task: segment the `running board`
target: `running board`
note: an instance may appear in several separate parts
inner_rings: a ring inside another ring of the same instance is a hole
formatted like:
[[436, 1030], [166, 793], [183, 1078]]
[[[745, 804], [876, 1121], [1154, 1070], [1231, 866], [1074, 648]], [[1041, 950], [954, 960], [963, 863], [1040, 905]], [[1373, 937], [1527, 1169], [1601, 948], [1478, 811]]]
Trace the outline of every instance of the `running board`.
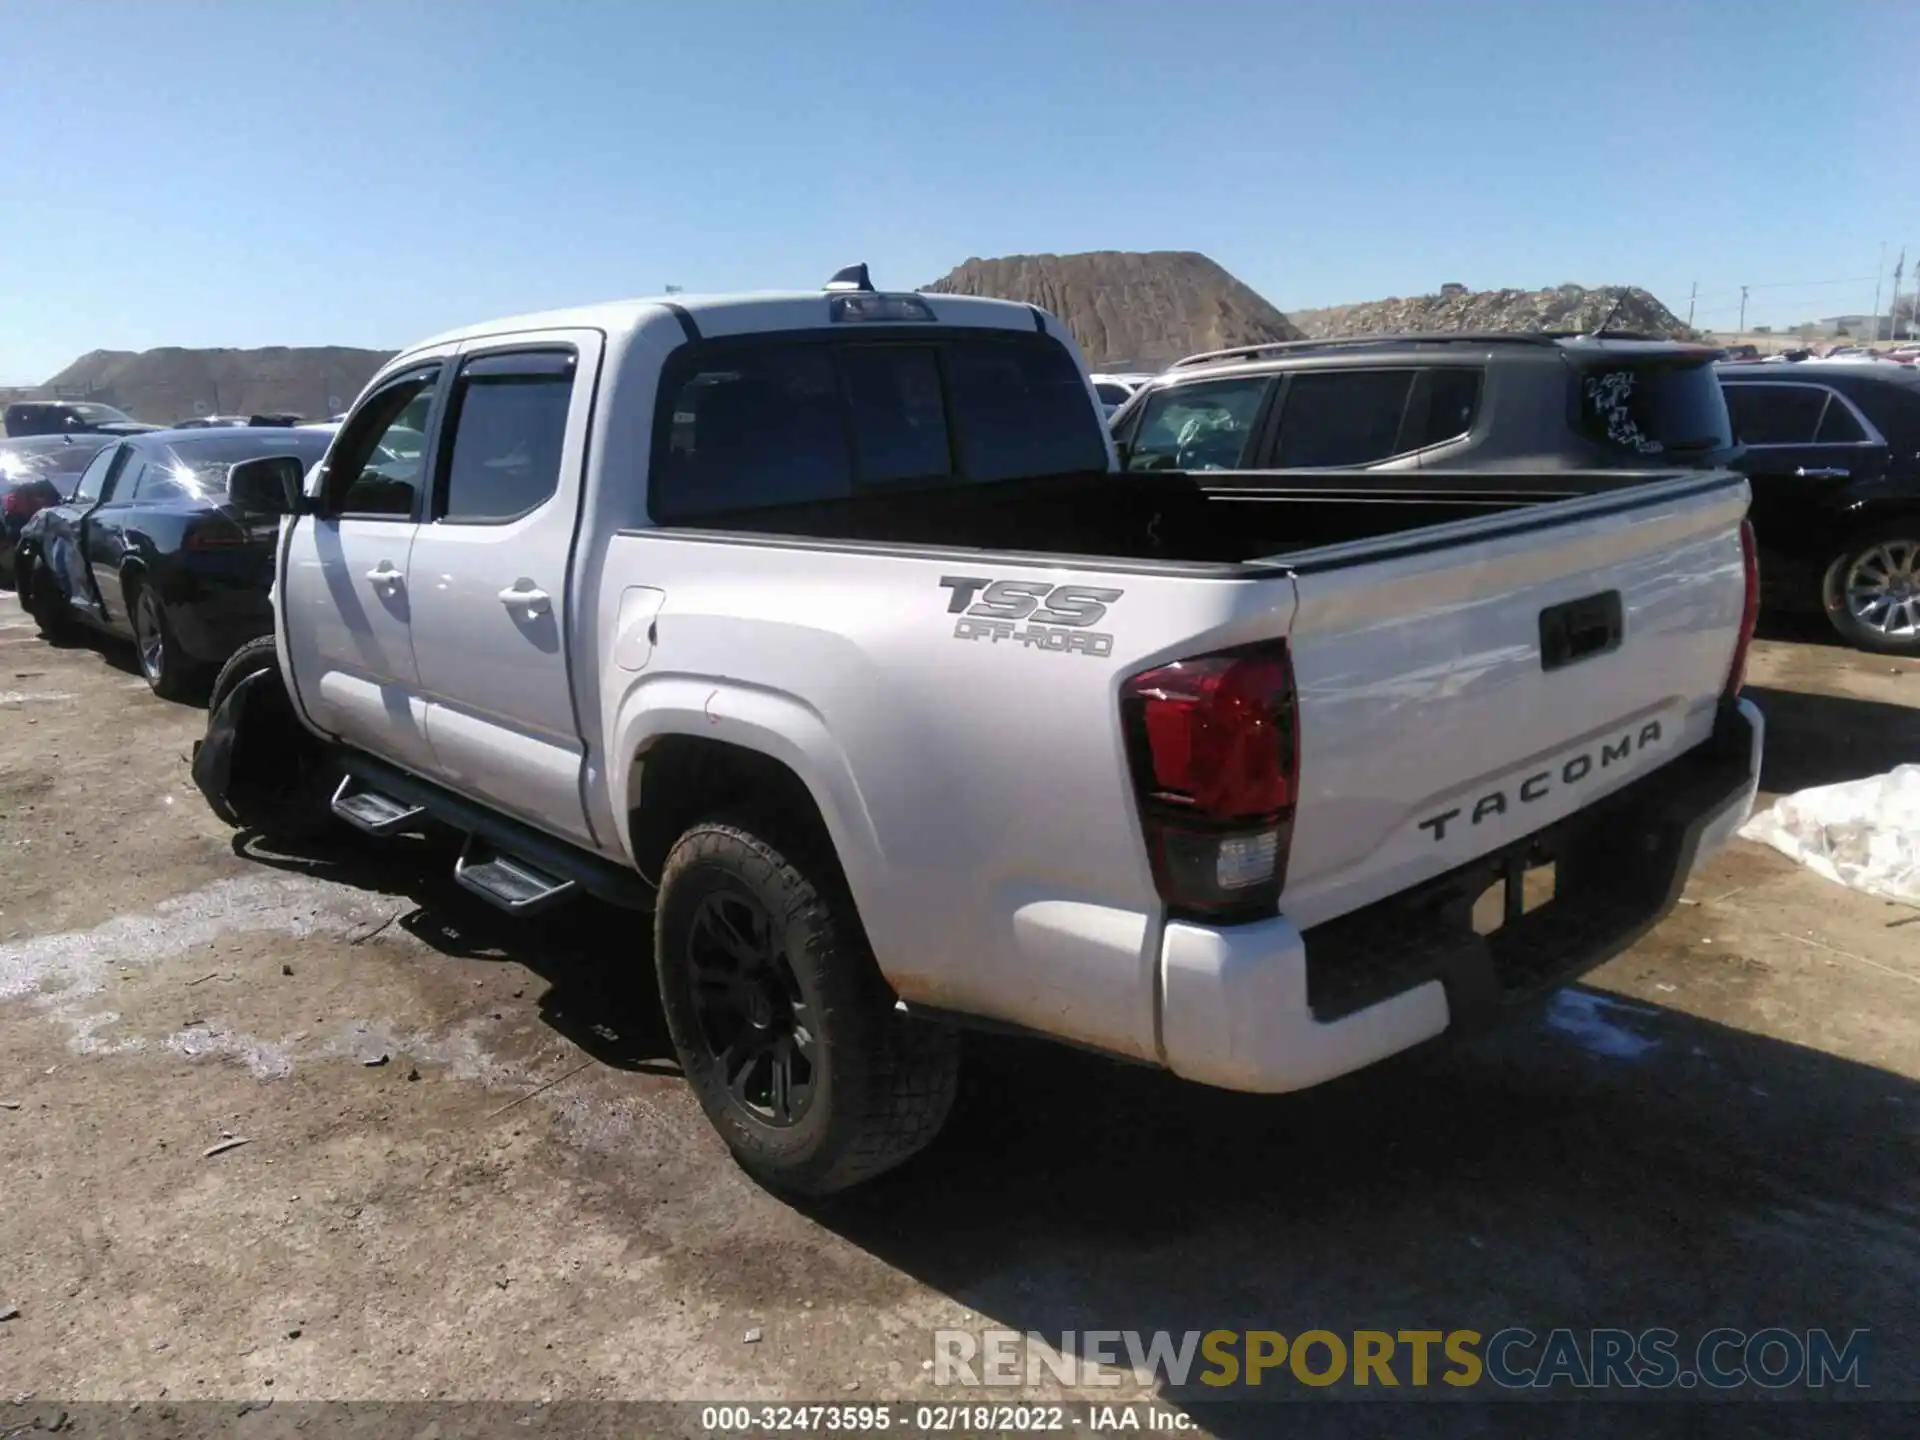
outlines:
[[380, 836], [396, 834], [416, 825], [427, 814], [424, 806], [401, 801], [368, 786], [350, 774], [343, 778], [332, 799], [331, 808], [335, 815], [365, 833]]
[[454, 878], [459, 885], [512, 915], [531, 915], [576, 896], [580, 889], [574, 880], [551, 876], [525, 860], [496, 850], [486, 842], [471, 835], [455, 867]]
[[[622, 908], [648, 912], [654, 907], [654, 887], [633, 869], [485, 807], [390, 764], [344, 746], [339, 758], [359, 791], [372, 791], [402, 807], [419, 806], [423, 816], [413, 823], [423, 828], [428, 819], [472, 836], [473, 847], [465, 858], [466, 868], [477, 869], [493, 858], [510, 857], [517, 870], [533, 872], [542, 882], [570, 881], [576, 890]], [[521, 882], [505, 881], [510, 896], [519, 896]], [[493, 900], [490, 891], [476, 890]]]

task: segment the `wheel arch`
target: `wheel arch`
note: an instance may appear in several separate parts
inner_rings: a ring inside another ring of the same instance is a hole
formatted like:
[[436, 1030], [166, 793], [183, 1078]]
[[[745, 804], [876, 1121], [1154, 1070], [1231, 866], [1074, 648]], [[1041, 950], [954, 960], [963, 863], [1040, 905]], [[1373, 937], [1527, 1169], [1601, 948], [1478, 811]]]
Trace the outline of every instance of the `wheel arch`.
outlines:
[[847, 759], [815, 710], [789, 695], [686, 677], [666, 677], [635, 689], [616, 724], [608, 729], [623, 769], [614, 777], [624, 848], [641, 875], [656, 883], [667, 849], [691, 821], [724, 808], [766, 801], [792, 825], [829, 844], [857, 898], [868, 890], [862, 880], [877, 873], [880, 852], [871, 819]]

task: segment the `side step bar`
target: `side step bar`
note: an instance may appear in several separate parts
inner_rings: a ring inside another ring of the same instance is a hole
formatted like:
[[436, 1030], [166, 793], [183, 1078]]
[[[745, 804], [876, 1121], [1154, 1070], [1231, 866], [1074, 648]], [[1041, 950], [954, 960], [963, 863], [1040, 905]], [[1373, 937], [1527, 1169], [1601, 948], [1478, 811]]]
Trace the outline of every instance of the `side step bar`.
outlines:
[[[455, 871], [456, 882], [511, 913], [526, 915], [585, 893], [619, 907], [647, 911], [654, 906], [654, 887], [632, 869], [494, 811], [371, 756], [348, 750], [339, 755], [348, 777], [335, 797], [334, 812], [369, 834], [392, 834], [420, 826], [427, 817], [467, 834], [470, 838]], [[373, 828], [384, 816], [389, 823], [385, 829]], [[359, 813], [342, 809], [343, 802]]]
[[426, 808], [418, 804], [411, 805], [368, 787], [349, 774], [342, 779], [331, 801], [332, 813], [364, 833], [378, 836], [398, 834], [417, 826], [426, 814]]
[[580, 889], [574, 880], [556, 878], [515, 857], [496, 850], [486, 842], [469, 835], [465, 849], [455, 865], [455, 882], [510, 914], [525, 915], [536, 913], [576, 896]]

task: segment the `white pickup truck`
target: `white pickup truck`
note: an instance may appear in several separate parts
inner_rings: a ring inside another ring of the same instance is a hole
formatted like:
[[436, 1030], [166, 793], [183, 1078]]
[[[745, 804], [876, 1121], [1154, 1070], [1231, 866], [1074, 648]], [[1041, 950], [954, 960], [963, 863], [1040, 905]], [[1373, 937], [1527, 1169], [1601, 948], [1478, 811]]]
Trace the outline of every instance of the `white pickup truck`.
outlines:
[[[1027, 305], [965, 297], [876, 293], [857, 266], [819, 293], [619, 303], [479, 325], [406, 349], [375, 376], [304, 486], [296, 462], [249, 461], [229, 477], [234, 494], [283, 509], [272, 637], [238, 654], [219, 680], [194, 778], [229, 824], [281, 831], [327, 814], [377, 835], [447, 824], [468, 835], [459, 883], [522, 915], [582, 894], [652, 914], [652, 953], [667, 1021], [688, 1081], [741, 1163], [770, 1186], [820, 1194], [875, 1176], [933, 1138], [954, 1095], [959, 1027], [1014, 1027], [1241, 1091], [1293, 1091], [1508, 1013], [1627, 947], [1668, 909], [1693, 866], [1746, 818], [1755, 792], [1763, 721], [1739, 693], [1757, 596], [1745, 481], [1721, 470], [1552, 475], [1538, 495], [1514, 472], [1436, 493], [1341, 472], [1119, 474], [1083, 362], [1059, 321]], [[609, 926], [607, 964], [644, 964], [643, 937]]]

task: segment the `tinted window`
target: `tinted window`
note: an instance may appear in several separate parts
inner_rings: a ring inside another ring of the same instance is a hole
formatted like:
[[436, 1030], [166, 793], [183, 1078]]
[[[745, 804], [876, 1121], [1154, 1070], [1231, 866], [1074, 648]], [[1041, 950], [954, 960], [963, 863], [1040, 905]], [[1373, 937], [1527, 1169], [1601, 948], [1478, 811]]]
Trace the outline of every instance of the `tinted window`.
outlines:
[[1775, 384], [1735, 384], [1726, 387], [1726, 400], [1735, 432], [1746, 445], [1803, 445], [1813, 443], [1828, 402], [1828, 391], [1815, 385]]
[[306, 468], [320, 461], [326, 450], [326, 436], [305, 433], [264, 435], [243, 431], [177, 441], [155, 454], [130, 497], [138, 500], [193, 499], [218, 502], [227, 495], [227, 475], [233, 465], [248, 459], [286, 455], [296, 456]]
[[847, 497], [852, 493], [852, 473], [832, 352], [824, 345], [770, 345], [742, 348], [687, 377], [674, 391], [668, 449], [656, 467], [649, 508], [656, 518], [667, 520], [700, 514]]
[[1887, 441], [1895, 454], [1904, 457], [1920, 455], [1920, 387], [1903, 381], [1895, 382], [1873, 380], [1847, 386], [1848, 395]]
[[919, 345], [782, 341], [703, 348], [669, 369], [648, 507], [655, 519], [670, 523], [745, 509], [850, 498], [862, 487], [916, 480], [981, 482], [1106, 469], [1106, 452], [1100, 419], [1071, 354], [1055, 340], [930, 339]]
[[107, 476], [104, 493], [101, 498], [103, 503], [126, 503], [136, 491], [141, 479], [148, 469], [150, 462], [146, 455], [129, 449], [123, 464]]
[[1478, 369], [1450, 367], [1426, 371], [1425, 384], [1416, 391], [1416, 402], [1424, 401], [1424, 410], [1412, 416], [1403, 446], [1410, 449], [1435, 445], [1464, 436], [1470, 431], [1476, 417], [1482, 376]]
[[851, 411], [859, 479], [868, 483], [945, 477], [952, 469], [940, 380], [935, 354], [931, 347], [848, 347], [839, 359]]
[[82, 473], [71, 497], [73, 503], [91, 504], [98, 500], [103, 491], [107, 474], [124, 447], [114, 446], [101, 451]]
[[1592, 366], [1575, 371], [1581, 432], [1589, 439], [1620, 451], [1653, 458], [1723, 449], [1732, 445], [1733, 428], [1718, 378], [1708, 364], [1691, 361], [1683, 363], [1662, 360]]
[[1189, 469], [1233, 469], [1241, 465], [1271, 379], [1265, 376], [1252, 376], [1165, 388], [1150, 394], [1139, 412], [1127, 464], [1128, 470]]
[[1280, 468], [1352, 466], [1376, 462], [1394, 455], [1415, 371], [1328, 371], [1293, 375], [1285, 398], [1278, 461]]
[[420, 482], [425, 428], [430, 413], [437, 373], [431, 371], [402, 380], [373, 396], [343, 430], [328, 466], [324, 489], [324, 507], [330, 514], [385, 518], [412, 517]]
[[1123, 386], [1109, 382], [1100, 382], [1095, 385], [1096, 393], [1101, 401], [1108, 404], [1117, 405], [1124, 403], [1132, 393]]
[[445, 469], [442, 516], [450, 520], [505, 520], [532, 511], [556, 492], [573, 386], [573, 356], [492, 356], [467, 366], [456, 389], [452, 448]]
[[1816, 443], [1863, 443], [1868, 437], [1864, 428], [1849, 406], [1836, 395], [1827, 405], [1815, 437]]
[[969, 341], [950, 344], [942, 348], [959, 460], [964, 478], [979, 482], [1107, 470], [1109, 461], [1101, 415], [1088, 398], [1084, 377], [1067, 348], [1055, 341], [1039, 338], [1029, 341]]

